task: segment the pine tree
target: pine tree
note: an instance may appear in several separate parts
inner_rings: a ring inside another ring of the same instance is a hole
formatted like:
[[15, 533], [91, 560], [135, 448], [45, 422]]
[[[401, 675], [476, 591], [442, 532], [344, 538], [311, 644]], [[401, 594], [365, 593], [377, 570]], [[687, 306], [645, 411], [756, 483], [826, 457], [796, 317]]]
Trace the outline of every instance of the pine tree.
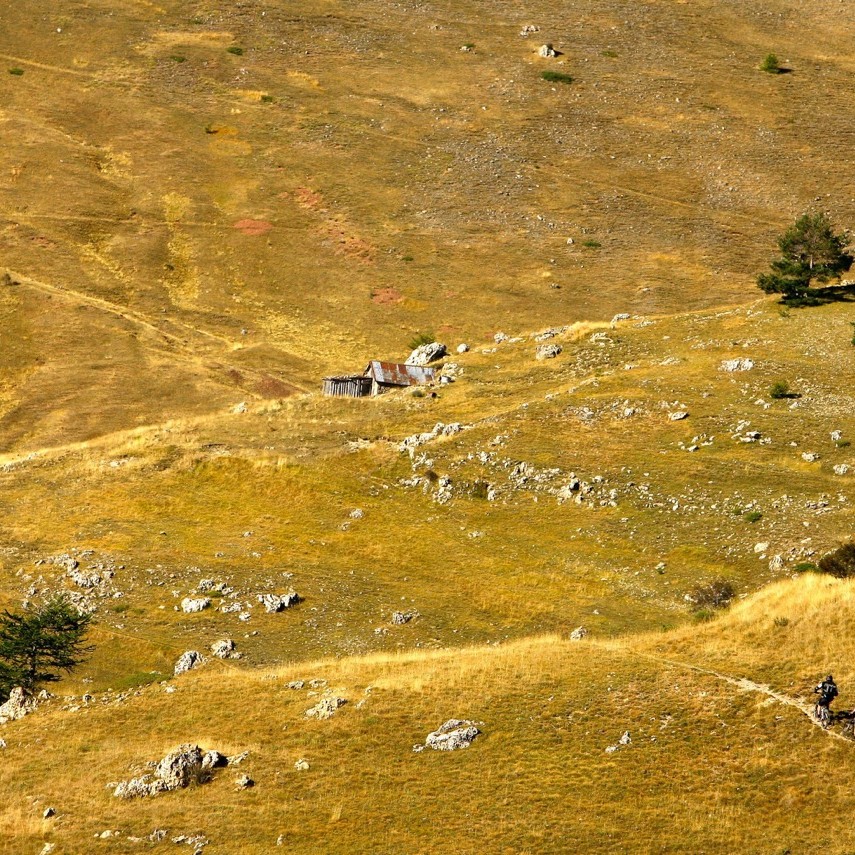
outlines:
[[5, 611], [0, 616], [0, 699], [5, 700], [13, 687], [20, 686], [31, 691], [43, 684], [61, 679], [59, 672], [70, 672], [93, 649], [84, 645], [84, 638], [91, 622], [91, 614], [81, 614], [65, 597], [57, 596], [36, 610], [20, 613]]
[[845, 252], [846, 238], [841, 234], [836, 234], [828, 217], [823, 213], [802, 215], [778, 240], [781, 256], [770, 263], [773, 272], [758, 275], [757, 285], [766, 293], [781, 293], [787, 299], [804, 297], [814, 281], [824, 283], [836, 278], [849, 269], [854, 259]]

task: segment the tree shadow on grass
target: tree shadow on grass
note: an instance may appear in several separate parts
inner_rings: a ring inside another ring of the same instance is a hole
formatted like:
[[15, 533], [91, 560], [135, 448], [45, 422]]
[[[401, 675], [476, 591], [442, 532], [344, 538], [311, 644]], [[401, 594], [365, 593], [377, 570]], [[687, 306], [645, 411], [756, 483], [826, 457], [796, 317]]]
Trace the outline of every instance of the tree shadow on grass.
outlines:
[[810, 290], [803, 295], [795, 297], [782, 297], [781, 303], [790, 308], [801, 308], [827, 305], [832, 303], [849, 302], [855, 301], [855, 283], [849, 283], [840, 285], [828, 286]]

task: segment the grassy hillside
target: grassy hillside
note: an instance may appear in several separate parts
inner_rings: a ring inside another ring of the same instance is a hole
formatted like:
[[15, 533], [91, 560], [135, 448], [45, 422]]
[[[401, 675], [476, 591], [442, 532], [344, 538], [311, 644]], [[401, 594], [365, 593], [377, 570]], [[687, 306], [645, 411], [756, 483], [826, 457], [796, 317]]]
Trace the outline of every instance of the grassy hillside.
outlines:
[[[174, 695], [154, 686], [132, 701], [100, 703], [77, 712], [45, 711], [16, 724], [4, 756], [0, 784], [8, 794], [2, 818], [6, 852], [32, 851], [42, 840], [55, 841], [59, 852], [93, 851], [132, 852], [148, 845], [128, 841], [162, 827], [173, 835], [202, 833], [211, 841], [205, 852], [266, 852], [281, 834], [291, 852], [367, 852], [563, 852], [580, 844], [601, 851], [743, 851], [778, 853], [822, 844], [839, 853], [854, 845], [847, 815], [851, 808], [852, 746], [823, 732], [798, 710], [673, 661], [678, 651], [664, 643], [668, 662], [637, 655], [632, 644], [610, 647], [544, 638], [499, 647], [300, 663], [274, 672], [238, 673], [222, 668], [179, 679]], [[232, 770], [221, 771], [212, 783], [142, 802], [116, 800], [105, 787], [186, 740], [228, 752], [251, 751], [242, 769], [257, 782], [251, 791], [235, 791]], [[461, 716], [482, 722], [483, 734], [465, 752], [413, 754], [411, 747], [447, 718]], [[349, 700], [329, 722], [308, 722], [303, 714], [324, 690], [288, 689], [290, 679], [326, 679], [334, 694]], [[628, 729], [632, 743], [610, 754], [605, 751]], [[47, 726], [51, 733], [51, 751], [35, 751]], [[705, 634], [710, 644], [726, 630], [715, 622]], [[58, 818], [43, 822], [39, 818], [46, 805], [57, 808]], [[757, 813], [767, 816], [763, 838], [757, 838]], [[120, 831], [119, 837], [92, 842], [104, 830]], [[54, 755], [65, 758], [62, 774], [55, 774]], [[703, 644], [694, 651], [695, 661], [705, 662]], [[299, 759], [308, 760], [309, 770], [294, 770]], [[792, 602], [811, 591], [793, 590]]]
[[[854, 55], [836, 13], [819, 2], [611, 3], [556, 3], [536, 15], [497, 0], [396, 6], [364, 0], [344, 8], [326, 1], [303, 3], [298, 13], [266, 0], [242, 4], [90, 2], [69, 6], [17, 3], [6, 10], [0, 49], [3, 129], [2, 260], [21, 281], [3, 328], [5, 363], [0, 447], [28, 450], [191, 414], [230, 397], [280, 397], [328, 372], [360, 368], [368, 358], [401, 356], [414, 331], [429, 329], [450, 340], [483, 340], [508, 324], [523, 329], [582, 320], [606, 320], [617, 312], [658, 313], [741, 300], [783, 226], [810, 204], [827, 208], [845, 225], [855, 214], [847, 182], [853, 107], [844, 94]], [[770, 50], [785, 59], [789, 74], [769, 75], [756, 67]], [[544, 69], [571, 75], [569, 86], [541, 80]], [[536, 49], [550, 41], [562, 55], [543, 61]], [[523, 25], [540, 31], [521, 38]]]
[[[295, 852], [752, 852], [851, 851], [852, 745], [806, 717], [812, 684], [830, 669], [841, 682], [841, 708], [855, 703], [849, 641], [853, 585], [804, 571], [852, 533], [855, 417], [851, 284], [829, 290], [822, 306], [789, 310], [755, 289], [779, 233], [804, 209], [828, 210], [841, 229], [855, 221], [850, 178], [853, 108], [846, 92], [855, 57], [838, 7], [820, 2], [556, 2], [536, 13], [499, 0], [411, 4], [251, 1], [237, 4], [84, 0], [73, 4], [19, 3], [3, 11], [0, 32], [0, 171], [0, 412], [0, 608], [20, 609], [60, 590], [94, 613], [92, 658], [56, 686], [57, 698], [23, 720], [0, 726], [0, 852], [156, 852], [150, 832], [207, 836], [206, 853]], [[370, 358], [403, 358], [419, 332], [450, 345], [443, 367], [457, 379], [429, 393], [402, 391], [363, 401], [322, 398], [324, 374], [360, 370]], [[143, 801], [117, 801], [107, 788], [186, 741], [247, 758], [255, 788], [236, 791], [232, 769], [205, 785]], [[452, 716], [483, 722], [481, 736], [462, 753], [412, 752], [412, 746]], [[226, 637], [242, 655], [172, 679], [176, 658]], [[704, 610], [698, 587], [717, 581], [733, 585], [732, 607]], [[327, 722], [303, 714], [328, 691], [349, 701]], [[292, 590], [300, 604], [271, 615], [258, 598]], [[774, 50], [787, 73], [767, 74], [757, 67]], [[184, 613], [184, 598], [208, 597], [204, 611]], [[567, 640], [577, 626], [591, 630], [585, 642]], [[632, 743], [606, 753], [629, 730]]]

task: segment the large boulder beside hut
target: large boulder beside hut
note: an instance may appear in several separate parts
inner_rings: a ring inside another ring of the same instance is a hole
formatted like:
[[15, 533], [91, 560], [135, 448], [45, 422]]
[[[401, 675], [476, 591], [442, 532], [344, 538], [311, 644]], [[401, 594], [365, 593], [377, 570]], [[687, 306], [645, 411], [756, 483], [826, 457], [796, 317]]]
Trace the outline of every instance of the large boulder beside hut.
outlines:
[[438, 342], [432, 342], [420, 346], [414, 349], [406, 361], [406, 365], [424, 366], [445, 356], [447, 352], [446, 345]]

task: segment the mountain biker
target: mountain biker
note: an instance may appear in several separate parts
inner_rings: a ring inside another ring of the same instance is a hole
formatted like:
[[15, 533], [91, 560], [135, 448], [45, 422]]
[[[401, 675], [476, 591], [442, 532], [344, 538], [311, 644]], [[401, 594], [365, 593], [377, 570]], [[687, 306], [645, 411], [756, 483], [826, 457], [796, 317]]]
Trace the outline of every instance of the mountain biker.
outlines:
[[819, 694], [819, 698], [817, 702], [817, 707], [825, 710], [827, 715], [830, 711], [830, 705], [839, 694], [838, 689], [832, 675], [829, 674], [821, 683], [814, 687], [814, 693]]

